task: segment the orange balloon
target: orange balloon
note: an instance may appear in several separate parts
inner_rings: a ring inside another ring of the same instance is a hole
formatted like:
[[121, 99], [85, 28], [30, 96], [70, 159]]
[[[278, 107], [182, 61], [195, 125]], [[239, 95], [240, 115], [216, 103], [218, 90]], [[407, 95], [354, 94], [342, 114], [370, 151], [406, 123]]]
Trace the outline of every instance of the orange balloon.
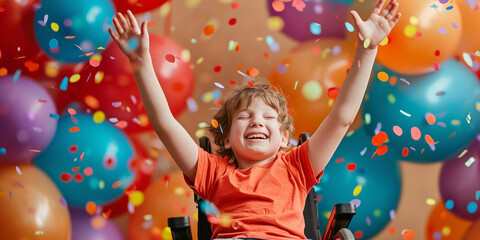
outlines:
[[[399, 6], [398, 11], [403, 15], [388, 37], [388, 44], [385, 46], [380, 46], [378, 51], [377, 58], [384, 66], [398, 73], [410, 75], [415, 75], [427, 73], [435, 71], [436, 65], [440, 66], [446, 60], [454, 55], [460, 42], [463, 27], [461, 15], [460, 11], [456, 10], [458, 7], [456, 1], [449, 1], [448, 4], [441, 4], [437, 1], [398, 0]], [[449, 6], [454, 7], [450, 10], [445, 9]]]
[[467, 230], [464, 235], [463, 238], [460, 239], [465, 240], [480, 240], [480, 219], [476, 219]]
[[194, 201], [193, 192], [184, 182], [183, 173], [180, 171], [175, 173], [169, 174], [155, 180], [144, 192], [144, 200], [142, 204], [136, 208], [134, 213], [129, 217], [128, 224], [128, 239], [135, 240], [143, 240], [162, 239], [162, 234], [170, 234], [164, 229], [168, 226], [167, 219], [171, 217], [189, 216], [192, 233], [193, 237], [197, 235], [196, 205]]
[[463, 1], [457, 1], [458, 8], [461, 13], [461, 16], [463, 24], [463, 28], [460, 43], [457, 51], [457, 55], [462, 56], [464, 52], [470, 53], [474, 53], [480, 49], [480, 33], [478, 30], [478, 24], [480, 21], [480, 6], [474, 1], [470, 1], [474, 4], [472, 8], [467, 2]]
[[[353, 44], [341, 39], [320, 39], [316, 41], [305, 42], [294, 49], [279, 61], [269, 75], [269, 81], [275, 86], [279, 86], [286, 97], [289, 104], [289, 111], [292, 115], [294, 119], [295, 130], [297, 138], [301, 132], [308, 132], [313, 134], [320, 124], [330, 111], [336, 96], [346, 76], [354, 55], [354, 48]], [[356, 128], [362, 124], [360, 116], [354, 123], [352, 128]]]
[[50, 178], [38, 168], [32, 165], [19, 165], [17, 166], [9, 164], [0, 164], [0, 217], [1, 221], [0, 228], [0, 234], [2, 239], [44, 239], [61, 240], [70, 239], [71, 229], [70, 217], [67, 206], [61, 203], [65, 201], [58, 189]]
[[429, 240], [441, 239], [444, 240], [458, 240], [462, 237], [465, 232], [473, 223], [458, 217], [447, 209], [442, 201], [438, 201], [431, 211], [427, 222], [426, 229], [426, 239]]

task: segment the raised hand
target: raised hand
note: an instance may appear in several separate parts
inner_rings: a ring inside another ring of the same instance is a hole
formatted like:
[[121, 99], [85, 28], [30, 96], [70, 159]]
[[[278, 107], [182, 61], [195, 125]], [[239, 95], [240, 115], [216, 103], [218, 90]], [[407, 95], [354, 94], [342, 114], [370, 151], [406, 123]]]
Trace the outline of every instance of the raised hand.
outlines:
[[116, 43], [122, 51], [129, 59], [132, 62], [137, 62], [142, 60], [149, 52], [149, 40], [148, 35], [147, 24], [145, 20], [142, 24], [141, 29], [139, 28], [138, 24], [131, 11], [127, 9], [127, 20], [121, 13], [117, 13], [117, 17], [113, 18], [113, 22], [116, 32], [109, 28], [109, 32], [112, 38]]
[[401, 16], [401, 13], [396, 14], [399, 5], [395, 0], [391, 0], [389, 4], [382, 10], [383, 4], [384, 6], [386, 0], [380, 0], [373, 10], [373, 11], [369, 18], [365, 21], [362, 20], [356, 11], [350, 11], [354, 19], [358, 32], [362, 36], [359, 36], [360, 40], [364, 40], [369, 39], [370, 43], [367, 47], [372, 49], [376, 48], [380, 42], [384, 40], [399, 20]]

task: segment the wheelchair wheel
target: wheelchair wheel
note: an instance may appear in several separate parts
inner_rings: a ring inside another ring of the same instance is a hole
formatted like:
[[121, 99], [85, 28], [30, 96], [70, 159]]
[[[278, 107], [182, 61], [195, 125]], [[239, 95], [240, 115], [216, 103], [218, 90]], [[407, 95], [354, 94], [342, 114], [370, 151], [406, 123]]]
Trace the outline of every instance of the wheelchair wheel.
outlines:
[[346, 228], [342, 228], [335, 234], [334, 239], [335, 240], [355, 240], [353, 233], [350, 230]]

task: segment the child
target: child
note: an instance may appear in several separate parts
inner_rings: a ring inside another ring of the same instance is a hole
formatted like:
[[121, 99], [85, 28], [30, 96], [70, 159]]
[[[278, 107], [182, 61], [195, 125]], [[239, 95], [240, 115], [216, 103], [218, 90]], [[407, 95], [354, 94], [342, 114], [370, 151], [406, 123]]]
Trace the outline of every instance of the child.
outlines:
[[[380, 0], [367, 20], [363, 21], [355, 11], [351, 12], [360, 36], [355, 58], [331, 112], [324, 120], [308, 141], [286, 153], [278, 150], [287, 148], [292, 129], [292, 117], [288, 115], [285, 98], [265, 84], [258, 84], [254, 87], [244, 87], [231, 94], [214, 118], [219, 122], [219, 126], [211, 128], [221, 156], [205, 153], [195, 142], [188, 133], [171, 114], [164, 94], [156, 78], [149, 52], [148, 32], [146, 22], [139, 27], [132, 13], [128, 10], [126, 19], [119, 12], [113, 20], [116, 31], [109, 29], [111, 36], [129, 59], [143, 101], [151, 124], [165, 146], [184, 174], [186, 181], [200, 197], [210, 201], [224, 214], [230, 215], [232, 222], [228, 227], [212, 223], [213, 238], [260, 239], [306, 239], [303, 232], [304, 228], [303, 211], [306, 195], [313, 186], [318, 183], [323, 171], [359, 110], [370, 76], [378, 45], [390, 32], [400, 18], [400, 14], [395, 14], [399, 4], [393, 0], [382, 10], [385, 0]], [[138, 47], [132, 50], [128, 49], [128, 41], [138, 37]], [[364, 47], [363, 41], [368, 39], [371, 43]]]

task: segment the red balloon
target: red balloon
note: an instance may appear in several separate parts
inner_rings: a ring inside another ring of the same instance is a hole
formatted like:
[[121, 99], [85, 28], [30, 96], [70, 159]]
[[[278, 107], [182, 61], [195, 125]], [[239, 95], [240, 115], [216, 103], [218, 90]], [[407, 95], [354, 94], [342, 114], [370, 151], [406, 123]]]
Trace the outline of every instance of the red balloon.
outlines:
[[140, 13], [152, 10], [159, 7], [167, 1], [168, 0], [117, 0], [113, 0], [115, 6], [118, 12], [125, 12], [128, 10], [132, 11], [132, 13]]
[[[125, 132], [142, 132], [152, 130], [130, 66], [129, 60], [121, 51], [115, 43], [111, 43], [102, 54], [102, 59], [98, 68], [92, 63], [81, 72], [82, 80], [71, 85], [77, 91], [77, 99], [84, 103], [94, 111], [103, 111], [108, 119], [118, 127], [124, 129]], [[186, 99], [191, 96], [193, 91], [194, 79], [194, 74], [189, 61], [184, 61], [180, 59], [183, 48], [172, 40], [155, 34], [150, 34], [150, 51], [152, 58], [155, 73], [168, 101], [172, 114], [176, 117], [183, 111], [186, 106]], [[174, 56], [174, 62], [169, 61], [167, 56]]]
[[[2, 37], [0, 37], [0, 68], [2, 73], [0, 76], [10, 73], [11, 74], [18, 70], [27, 70], [25, 63], [29, 60], [35, 58], [37, 54], [41, 53], [40, 49], [35, 40], [34, 31], [34, 5], [40, 1], [34, 0], [24, 1], [0, 0], [0, 7], [6, 10], [0, 13], [0, 20], [1, 24], [0, 31], [2, 33]], [[34, 63], [30, 68], [35, 68]]]
[[150, 157], [146, 150], [142, 146], [134, 137], [130, 136], [130, 140], [134, 146], [136, 155], [134, 160], [132, 162], [133, 166], [131, 167], [136, 168], [136, 174], [135, 178], [132, 183], [129, 187], [125, 189], [125, 193], [115, 201], [104, 206], [103, 207], [103, 212], [111, 217], [114, 217], [126, 213], [128, 209], [128, 203], [129, 199], [127, 193], [137, 190], [144, 191], [149, 185], [152, 179], [153, 175], [155, 171], [155, 164], [152, 157]]

